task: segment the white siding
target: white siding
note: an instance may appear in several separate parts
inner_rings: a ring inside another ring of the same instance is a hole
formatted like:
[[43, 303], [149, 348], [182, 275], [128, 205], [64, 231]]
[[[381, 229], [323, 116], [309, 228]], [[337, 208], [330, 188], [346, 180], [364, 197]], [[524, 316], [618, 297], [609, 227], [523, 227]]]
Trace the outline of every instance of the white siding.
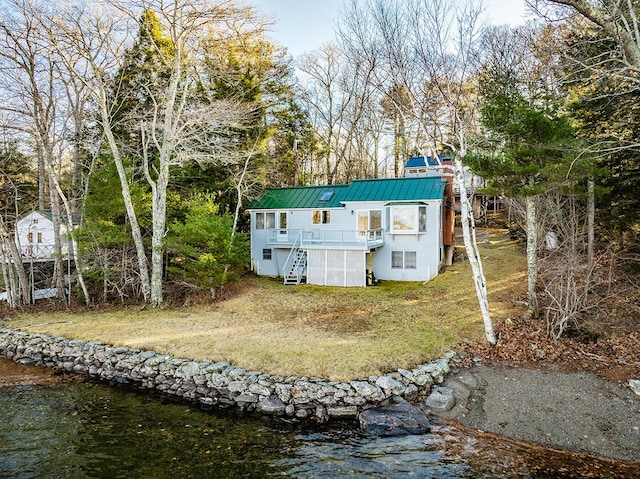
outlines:
[[[54, 254], [55, 236], [52, 221], [35, 210], [16, 222], [15, 237], [16, 245], [24, 258], [52, 258]], [[61, 224], [60, 228], [61, 236], [61, 252], [65, 257], [69, 252], [70, 241], [68, 241], [66, 236], [67, 228], [66, 224]]]
[[[313, 232], [318, 238], [341, 237], [348, 241], [354, 241], [358, 225], [359, 212], [379, 209], [382, 213], [381, 223], [384, 230], [384, 245], [372, 251], [372, 264], [374, 276], [381, 280], [410, 281], [426, 281], [437, 275], [441, 262], [442, 240], [442, 200], [430, 200], [425, 202], [427, 206], [426, 215], [426, 231], [405, 234], [388, 232], [389, 210], [384, 201], [374, 202], [349, 202], [341, 208], [331, 209], [331, 224], [313, 224], [313, 209], [288, 210], [288, 228], [295, 233], [301, 229]], [[322, 285], [361, 286], [366, 285], [366, 251], [348, 248], [343, 245], [333, 245], [333, 249], [308, 249], [307, 283]], [[260, 275], [281, 276], [285, 274], [283, 270], [289, 250], [287, 245], [267, 245], [267, 230], [254, 230], [254, 212], [252, 212], [251, 252], [253, 269]], [[391, 251], [416, 252], [416, 269], [407, 268], [397, 269], [391, 267]], [[273, 260], [263, 261], [262, 248], [273, 248]]]

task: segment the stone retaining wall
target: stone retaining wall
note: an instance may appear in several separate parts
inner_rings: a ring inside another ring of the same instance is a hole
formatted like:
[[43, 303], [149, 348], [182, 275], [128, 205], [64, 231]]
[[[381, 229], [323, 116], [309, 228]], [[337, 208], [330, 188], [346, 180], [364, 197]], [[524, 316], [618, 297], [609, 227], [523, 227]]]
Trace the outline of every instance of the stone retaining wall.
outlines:
[[103, 343], [52, 337], [44, 334], [29, 334], [19, 330], [0, 327], [0, 355], [19, 363], [57, 369], [106, 381], [128, 384], [145, 389], [150, 389], [210, 406], [233, 407], [275, 415], [285, 415], [325, 421], [331, 418], [348, 418], [357, 416], [360, 411], [377, 405], [393, 396], [401, 396], [409, 400], [428, 394], [434, 383], [442, 383], [449, 370], [449, 362], [456, 353], [447, 353], [443, 358], [410, 370], [401, 370], [384, 375], [346, 382], [333, 382], [320, 379], [295, 376], [280, 376], [242, 369], [225, 361], [215, 362], [206, 360], [199, 362], [158, 354], [153, 351], [110, 346]]

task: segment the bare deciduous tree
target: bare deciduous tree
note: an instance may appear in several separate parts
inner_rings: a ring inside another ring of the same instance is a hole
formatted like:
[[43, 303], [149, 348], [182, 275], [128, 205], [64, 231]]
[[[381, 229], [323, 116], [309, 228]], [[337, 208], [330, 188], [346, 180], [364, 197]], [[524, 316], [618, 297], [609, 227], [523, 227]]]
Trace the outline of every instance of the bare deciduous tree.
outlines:
[[[71, 62], [69, 52], [81, 55], [90, 73], [81, 78], [97, 105], [101, 125], [117, 170], [138, 259], [143, 296], [154, 307], [163, 305], [162, 285], [167, 192], [172, 169], [192, 160], [209, 163], [227, 161], [233, 157], [227, 143], [232, 139], [231, 130], [241, 127], [247, 109], [232, 100], [201, 99], [196, 103], [192, 99], [201, 79], [193, 63], [201, 56], [204, 36], [213, 30], [228, 31], [252, 27], [253, 18], [251, 9], [237, 7], [230, 1], [210, 2], [202, 0], [187, 0], [167, 3], [160, 0], [137, 0], [125, 3], [109, 1], [89, 6], [82, 3], [63, 8], [51, 21], [51, 34], [70, 73], [78, 73], [77, 61]], [[161, 85], [148, 78], [149, 84], [140, 86], [152, 105], [148, 111], [136, 112], [137, 118], [128, 118], [129, 128], [137, 128], [142, 150], [136, 152], [142, 163], [143, 172], [152, 192], [152, 240], [149, 264], [129, 187], [129, 176], [124, 166], [122, 148], [114, 132], [114, 112], [117, 108], [112, 93], [118, 86], [119, 79], [117, 75], [126, 51], [131, 45], [130, 34], [137, 31], [137, 19], [146, 11], [154, 11], [164, 28], [169, 47], [165, 50], [158, 47], [157, 56], [168, 75], [167, 82]]]
[[[636, 74], [640, 68], [640, 23], [638, 13], [637, 3], [631, 0], [605, 0], [601, 1], [583, 0], [544, 0], [544, 3], [566, 6], [603, 30], [603, 32], [617, 44], [621, 54], [615, 58], [604, 58], [594, 59], [599, 71], [602, 70], [602, 60], [610, 65], [609, 71], [639, 84], [640, 80]], [[542, 13], [540, 9], [544, 6], [542, 0], [526, 0], [533, 9]]]
[[[14, 1], [6, 4], [6, 16], [0, 24], [2, 43], [0, 54], [4, 67], [2, 71], [3, 82], [13, 94], [11, 100], [3, 108], [20, 117], [19, 123], [8, 126], [21, 134], [30, 136], [38, 160], [39, 192], [38, 208], [45, 209], [45, 186], [48, 187], [48, 199], [54, 231], [54, 282], [59, 297], [65, 297], [64, 271], [62, 248], [62, 222], [66, 223], [66, 232], [73, 231], [72, 212], [65, 192], [61, 186], [61, 179], [68, 167], [67, 155], [69, 130], [65, 126], [63, 113], [72, 97], [64, 94], [64, 82], [57, 67], [57, 57], [48, 37], [40, 30], [41, 10], [37, 2]], [[89, 301], [81, 269], [76, 274], [87, 301]], [[61, 211], [61, 202], [66, 207], [65, 215]], [[76, 260], [81, 263], [76, 251]]]
[[[429, 151], [443, 145], [454, 153], [453, 169], [461, 201], [463, 236], [466, 250], [473, 272], [474, 283], [485, 328], [486, 339], [492, 344], [496, 343], [488, 302], [486, 284], [475, 236], [475, 224], [464, 181], [463, 160], [469, 150], [468, 142], [477, 127], [476, 96], [474, 82], [478, 42], [481, 29], [481, 9], [471, 3], [459, 2], [452, 3], [443, 0], [395, 2], [386, 0], [369, 0], [362, 5], [353, 1], [341, 29], [343, 40], [348, 43], [348, 48], [360, 61], [376, 67], [370, 80], [381, 93], [392, 91], [391, 85], [402, 88], [408, 93], [410, 100], [397, 105], [398, 110], [406, 111], [407, 103], [411, 106], [410, 117], [420, 128], [420, 141], [417, 145], [426, 158]], [[398, 98], [387, 94], [388, 102], [397, 102]]]
[[302, 96], [310, 112], [314, 125], [326, 147], [325, 154], [324, 177], [321, 181], [331, 184], [339, 180], [348, 180], [361, 152], [355, 151], [355, 143], [362, 139], [365, 110], [370, 107], [370, 90], [366, 79], [371, 70], [363, 70], [364, 65], [353, 65], [336, 44], [326, 44], [318, 50], [303, 57], [299, 67], [303, 74], [303, 87]]

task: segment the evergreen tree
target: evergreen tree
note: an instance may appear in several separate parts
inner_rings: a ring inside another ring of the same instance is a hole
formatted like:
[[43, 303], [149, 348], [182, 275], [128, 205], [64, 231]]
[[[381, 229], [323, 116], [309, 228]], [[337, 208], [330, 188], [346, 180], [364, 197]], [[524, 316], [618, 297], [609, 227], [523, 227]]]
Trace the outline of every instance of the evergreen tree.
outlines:
[[528, 315], [532, 317], [537, 315], [536, 287], [538, 274], [537, 267], [537, 257], [538, 221], [535, 198], [558, 184], [568, 170], [568, 155], [571, 151], [574, 133], [569, 120], [559, 112], [559, 104], [548, 89], [538, 83], [540, 78], [528, 77], [522, 65], [496, 61], [486, 65], [480, 80], [480, 120], [486, 130], [490, 155], [468, 156], [467, 162], [475, 172], [488, 180], [493, 189], [507, 196], [524, 198], [526, 203], [527, 258], [528, 270]]
[[245, 270], [249, 260], [248, 236], [244, 234], [232, 235], [233, 217], [230, 213], [221, 214], [215, 198], [207, 195], [196, 195], [186, 203], [187, 208], [184, 220], [180, 221], [175, 220], [170, 225], [167, 242], [170, 259], [168, 270], [170, 279], [196, 287], [210, 289], [214, 298], [216, 289], [231, 281], [236, 280]]
[[280, 187], [310, 184], [312, 178], [308, 178], [306, 165], [310, 163], [311, 159], [319, 150], [319, 140], [309, 120], [307, 111], [300, 106], [292, 92], [285, 94], [283, 99], [277, 106], [273, 108], [270, 115], [272, 119], [270, 126], [271, 135], [270, 140], [270, 147], [267, 153], [268, 157], [265, 168], [265, 182], [270, 187]]
[[170, 65], [173, 58], [172, 44], [171, 39], [167, 37], [156, 13], [147, 9], [140, 17], [138, 34], [135, 43], [126, 52], [124, 60], [114, 79], [110, 93], [111, 97], [109, 103], [114, 105], [112, 121], [115, 126], [114, 131], [119, 138], [121, 145], [126, 145], [125, 152], [130, 156], [137, 157], [140, 146], [138, 123], [153, 112], [155, 107], [154, 103], [161, 97], [160, 93], [167, 87], [171, 74]]

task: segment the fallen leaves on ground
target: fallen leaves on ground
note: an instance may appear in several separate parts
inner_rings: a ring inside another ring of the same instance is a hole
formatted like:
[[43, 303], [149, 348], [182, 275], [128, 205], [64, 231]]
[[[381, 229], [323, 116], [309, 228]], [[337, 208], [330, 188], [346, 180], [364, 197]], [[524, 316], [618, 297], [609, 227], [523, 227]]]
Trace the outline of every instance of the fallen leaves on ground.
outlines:
[[568, 371], [583, 371], [590, 372], [602, 378], [627, 384], [629, 379], [640, 379], [640, 334], [635, 331], [608, 337], [602, 337], [595, 341], [587, 342], [569, 338], [553, 339], [546, 334], [546, 328], [543, 320], [515, 320], [500, 324], [496, 329], [499, 340], [497, 346], [492, 346], [486, 341], [467, 344], [465, 348], [470, 360], [478, 356], [486, 360], [497, 360], [508, 361], [518, 364], [535, 363], [540, 366], [559, 367]]

